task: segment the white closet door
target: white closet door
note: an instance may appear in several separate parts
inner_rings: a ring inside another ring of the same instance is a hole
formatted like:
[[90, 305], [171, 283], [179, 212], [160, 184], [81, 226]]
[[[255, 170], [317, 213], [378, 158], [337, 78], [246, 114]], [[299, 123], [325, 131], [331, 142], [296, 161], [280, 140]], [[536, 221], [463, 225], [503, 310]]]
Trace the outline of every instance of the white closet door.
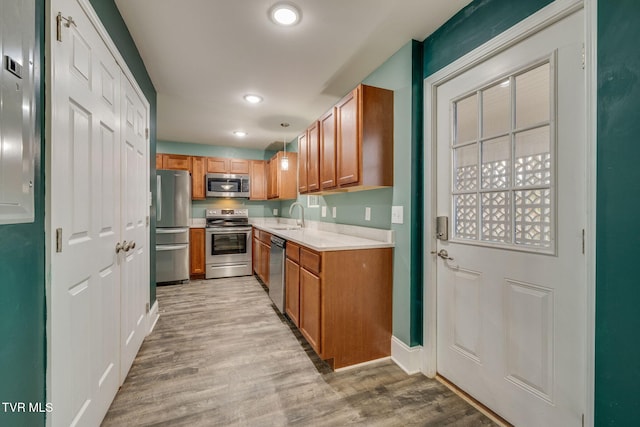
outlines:
[[127, 242], [124, 246], [130, 249], [125, 252], [122, 275], [121, 312], [121, 347], [122, 351], [121, 370], [121, 380], [124, 380], [146, 334], [146, 305], [148, 301], [149, 275], [148, 247], [146, 243], [147, 186], [141, 183], [147, 182], [148, 163], [146, 130], [147, 107], [127, 79], [122, 78], [122, 118], [121, 123], [122, 141], [121, 148], [122, 170], [122, 239]]
[[[72, 16], [76, 25], [62, 26], [62, 41], [56, 41], [56, 28], [54, 20], [51, 34], [52, 78], [47, 84], [51, 86], [52, 126], [49, 143], [51, 164], [48, 178], [50, 207], [51, 289], [50, 319], [51, 394], [54, 412], [50, 414], [54, 426], [83, 425], [99, 425], [120, 385], [119, 367], [120, 267], [121, 257], [114, 251], [120, 236], [120, 69], [76, 0], [53, 1], [53, 17], [60, 10], [64, 16]], [[60, 235], [59, 249], [56, 243], [56, 234]]]
[[[51, 66], [48, 80], [51, 130], [48, 142], [48, 228], [50, 237], [48, 255], [50, 264], [49, 341], [50, 399], [55, 410], [49, 415], [53, 426], [92, 426], [100, 424], [128, 371], [146, 333], [146, 306], [149, 296], [149, 266], [147, 222], [148, 208], [149, 168], [146, 130], [149, 122], [148, 104], [132, 84], [118, 64], [123, 62], [104, 30], [87, 0], [53, 0], [51, 4]], [[56, 18], [59, 11], [63, 18], [58, 41]]]

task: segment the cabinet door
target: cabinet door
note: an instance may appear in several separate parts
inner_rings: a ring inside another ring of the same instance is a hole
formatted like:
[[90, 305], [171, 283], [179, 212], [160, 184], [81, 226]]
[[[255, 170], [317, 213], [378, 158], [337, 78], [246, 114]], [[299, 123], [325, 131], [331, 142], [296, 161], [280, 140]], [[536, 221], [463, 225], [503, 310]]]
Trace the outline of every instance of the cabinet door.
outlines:
[[207, 160], [207, 173], [227, 173], [229, 163], [229, 159], [224, 158], [209, 157]]
[[319, 191], [320, 189], [319, 162], [320, 163], [319, 147], [320, 139], [318, 122], [316, 122], [308, 129], [307, 136], [307, 145], [308, 149], [307, 154], [307, 183], [309, 192]]
[[359, 133], [359, 118], [358, 111], [359, 89], [356, 88], [336, 105], [336, 122], [337, 128], [336, 132], [337, 142], [337, 175], [338, 185], [342, 186], [356, 184], [360, 181], [361, 139]]
[[279, 169], [279, 159], [276, 154], [268, 163], [269, 167], [268, 178], [268, 198], [270, 199], [278, 197], [279, 193], [279, 187], [278, 189], [279, 181], [279, 175], [278, 177]]
[[299, 265], [290, 259], [286, 259], [285, 268], [285, 311], [289, 316], [294, 325], [299, 326], [299, 294], [300, 290], [299, 275], [300, 269]]
[[205, 228], [192, 228], [190, 231], [190, 239], [189, 243], [190, 247], [190, 275], [198, 275], [205, 274]]
[[191, 157], [192, 169], [192, 200], [203, 200], [206, 198], [205, 185], [205, 174], [206, 176], [205, 167], [205, 157]]
[[163, 155], [161, 154], [156, 154], [156, 170], [164, 169], [163, 168]]
[[265, 161], [259, 160], [255, 160], [250, 162], [250, 200], [267, 200], [267, 181], [266, 183], [267, 176], [265, 166], [266, 166]]
[[249, 161], [244, 159], [228, 159], [228, 166], [229, 168], [228, 173], [233, 174], [249, 174]]
[[252, 248], [252, 258], [253, 270], [254, 274], [260, 276], [261, 261], [260, 260], [260, 243], [258, 239], [254, 233]]
[[270, 246], [264, 243], [260, 243], [261, 251], [260, 257], [261, 265], [262, 279], [266, 286], [269, 287], [270, 263]]
[[163, 154], [163, 165], [162, 169], [181, 170], [191, 170], [191, 157], [185, 155], [167, 154]]
[[320, 356], [322, 350], [321, 345], [321, 282], [319, 277], [311, 273], [302, 267], [300, 273], [300, 330], [309, 343]]
[[307, 151], [308, 133], [306, 132], [298, 137], [298, 153], [299, 157], [298, 180], [298, 190], [300, 194], [304, 194], [308, 192], [307, 180], [308, 172]]
[[320, 183], [322, 190], [334, 188], [337, 186], [336, 173], [336, 120], [335, 109], [332, 109], [323, 116], [320, 120]]

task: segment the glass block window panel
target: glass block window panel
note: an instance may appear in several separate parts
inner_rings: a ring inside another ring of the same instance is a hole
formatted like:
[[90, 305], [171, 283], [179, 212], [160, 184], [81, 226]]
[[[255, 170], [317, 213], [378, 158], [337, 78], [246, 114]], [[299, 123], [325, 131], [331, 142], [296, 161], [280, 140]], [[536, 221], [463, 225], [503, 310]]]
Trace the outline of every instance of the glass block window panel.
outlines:
[[456, 191], [474, 190], [477, 188], [478, 172], [478, 168], [477, 164], [478, 160], [477, 147], [477, 143], [463, 147], [454, 149], [454, 180], [455, 182], [454, 187]]
[[539, 128], [515, 134], [515, 185], [519, 187], [526, 186], [548, 186], [551, 182], [551, 177], [550, 126], [547, 125]]
[[511, 97], [509, 80], [507, 79], [501, 83], [482, 91], [482, 137], [488, 137], [508, 133], [511, 128], [511, 104], [510, 99]]
[[555, 231], [554, 145], [553, 118], [554, 110], [551, 103], [554, 98], [555, 83], [551, 58], [545, 62], [526, 68], [476, 89], [474, 94], [453, 102], [453, 133], [451, 148], [453, 175], [451, 192], [453, 213], [452, 238], [487, 246], [548, 253], [554, 250]]
[[490, 192], [481, 194], [482, 224], [482, 240], [492, 242], [511, 243], [511, 208], [510, 193], [505, 190], [500, 192]]
[[472, 95], [455, 103], [455, 130], [455, 143], [458, 144], [476, 140], [478, 137], [478, 109], [477, 94]]
[[482, 189], [502, 189], [510, 186], [511, 166], [511, 141], [509, 136], [498, 138], [482, 142]]
[[541, 123], [546, 122], [550, 120], [550, 74], [551, 68], [549, 63], [546, 63], [515, 77], [516, 128], [520, 128], [529, 127]]
[[456, 238], [478, 240], [477, 229], [477, 193], [471, 193], [469, 194], [462, 194], [454, 196], [454, 230]]
[[551, 197], [551, 189], [537, 189], [535, 190], [523, 190], [514, 192], [515, 198], [515, 243], [523, 245], [545, 248], [551, 248], [551, 222], [552, 218]]

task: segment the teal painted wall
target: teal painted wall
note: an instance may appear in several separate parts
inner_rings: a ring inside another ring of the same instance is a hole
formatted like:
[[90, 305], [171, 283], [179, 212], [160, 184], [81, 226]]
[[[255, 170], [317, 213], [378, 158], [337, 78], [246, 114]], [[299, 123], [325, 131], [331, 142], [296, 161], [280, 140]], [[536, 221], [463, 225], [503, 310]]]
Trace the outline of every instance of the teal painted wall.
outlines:
[[638, 226], [638, 213], [640, 209], [640, 170], [638, 163], [640, 156], [640, 121], [638, 117], [640, 109], [640, 51], [636, 42], [640, 39], [640, 3], [636, 0], [598, 0], [598, 49], [597, 154], [598, 158], [597, 173], [596, 332], [595, 425], [600, 426], [629, 426], [638, 424], [640, 379], [640, 284], [638, 278], [637, 265], [640, 252], [640, 230]]
[[179, 154], [197, 156], [202, 156], [221, 157], [247, 159], [260, 160], [268, 160], [276, 153], [272, 151], [246, 148], [239, 147], [219, 146], [182, 142], [178, 142], [159, 140], [157, 143], [157, 152], [162, 153]]
[[[34, 22], [36, 30], [35, 64], [36, 84], [36, 120], [38, 124], [36, 145], [34, 194], [35, 202], [35, 222], [27, 224], [0, 225], [0, 320], [0, 402], [30, 402], [43, 404], [45, 400], [45, 374], [46, 358], [45, 323], [46, 313], [45, 296], [44, 175], [42, 157], [44, 150], [44, 96], [41, 83], [44, 78], [44, 1], [37, 1]], [[0, 426], [44, 426], [45, 416], [41, 413], [12, 413], [4, 411], [4, 407], [0, 407]]]
[[[150, 105], [150, 143], [149, 147], [150, 189], [153, 194], [153, 203], [150, 214], [150, 248], [155, 248], [155, 193], [156, 189], [155, 180], [155, 160], [157, 133], [157, 94], [146, 68], [131, 36], [118, 10], [114, 0], [89, 0], [97, 14], [122, 56], [148, 101]], [[150, 301], [152, 305], [156, 300], [155, 257], [151, 251], [150, 264]]]

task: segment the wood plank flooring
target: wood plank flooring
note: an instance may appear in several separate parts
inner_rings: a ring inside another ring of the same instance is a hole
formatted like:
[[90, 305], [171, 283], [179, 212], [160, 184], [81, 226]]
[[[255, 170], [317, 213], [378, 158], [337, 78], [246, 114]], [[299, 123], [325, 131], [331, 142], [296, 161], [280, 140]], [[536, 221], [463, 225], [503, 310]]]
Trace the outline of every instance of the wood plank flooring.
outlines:
[[440, 383], [418, 374], [409, 376], [390, 360], [340, 372], [333, 372], [317, 356], [291, 323], [276, 311], [262, 285], [252, 277], [192, 282], [188, 284], [158, 287], [160, 318], [153, 332], [146, 339], [126, 379], [101, 425], [106, 426], [330, 426], [356, 425], [377, 426], [486, 426], [495, 424]]

